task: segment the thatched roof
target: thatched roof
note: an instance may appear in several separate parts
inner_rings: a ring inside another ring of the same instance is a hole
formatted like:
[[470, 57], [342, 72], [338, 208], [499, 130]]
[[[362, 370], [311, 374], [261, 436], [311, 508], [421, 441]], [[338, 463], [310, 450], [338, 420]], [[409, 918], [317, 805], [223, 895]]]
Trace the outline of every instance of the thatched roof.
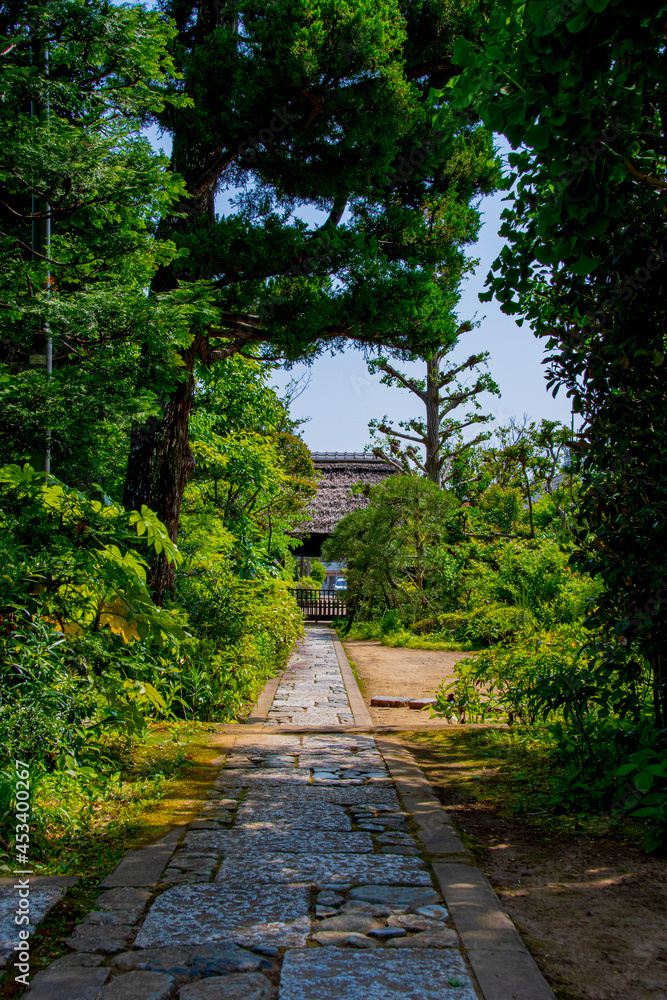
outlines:
[[320, 535], [330, 535], [345, 514], [368, 505], [368, 498], [363, 495], [351, 493], [352, 487], [358, 484], [373, 486], [395, 473], [395, 469], [383, 460], [366, 453], [314, 452], [312, 457], [315, 468], [321, 475], [316, 494], [310, 509], [313, 520], [303, 527], [300, 531]]

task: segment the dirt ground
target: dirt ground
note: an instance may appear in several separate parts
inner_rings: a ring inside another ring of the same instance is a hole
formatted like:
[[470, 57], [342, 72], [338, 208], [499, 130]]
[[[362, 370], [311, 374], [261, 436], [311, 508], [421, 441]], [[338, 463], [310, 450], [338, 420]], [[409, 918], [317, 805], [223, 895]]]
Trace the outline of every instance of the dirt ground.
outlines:
[[[577, 832], [576, 823], [572, 834], [556, 836], [519, 819], [507, 818], [490, 804], [473, 801], [462, 789], [461, 778], [485, 776], [493, 780], [494, 762], [472, 767], [446, 757], [432, 747], [410, 739], [409, 731], [400, 737], [414, 755], [497, 892], [559, 1000], [667, 1000], [667, 860], [647, 857], [639, 846]], [[404, 726], [405, 730], [448, 727], [444, 720], [429, 721], [428, 713], [396, 708], [384, 709], [370, 707], [371, 696], [393, 694], [427, 698], [444, 678], [453, 676], [454, 663], [465, 654], [391, 648], [369, 641], [345, 643], [375, 725]]]
[[[415, 698], [433, 697], [434, 691], [444, 679], [453, 679], [455, 662], [468, 654], [463, 653], [384, 647], [379, 641], [345, 641], [344, 646], [348, 656], [355, 667], [361, 691], [375, 725], [397, 726], [406, 728], [429, 723], [429, 712], [402, 708], [377, 708], [370, 705], [371, 698], [376, 695], [409, 696]], [[432, 720], [435, 725], [447, 725], [446, 720]]]
[[451, 784], [459, 768], [403, 734], [403, 742], [418, 760], [440, 800], [464, 835], [559, 1000], [667, 1000], [667, 860], [647, 857], [639, 847], [589, 835], [550, 836], [518, 820], [502, 818], [492, 806], [469, 801]]

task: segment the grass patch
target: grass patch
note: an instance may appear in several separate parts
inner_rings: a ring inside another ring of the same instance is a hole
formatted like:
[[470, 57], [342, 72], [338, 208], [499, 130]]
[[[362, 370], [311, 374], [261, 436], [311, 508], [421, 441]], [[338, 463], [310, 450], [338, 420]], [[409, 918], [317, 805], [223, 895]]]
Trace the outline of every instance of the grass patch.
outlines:
[[[345, 652], [353, 674], [360, 692], [363, 698], [366, 698], [367, 692], [367, 681], [360, 675], [358, 665], [354, 659], [350, 656], [349, 652], [345, 647]], [[339, 639], [343, 642], [343, 637], [339, 634]]]
[[347, 633], [344, 620], [335, 625], [340, 641], [380, 641], [383, 646], [394, 648], [405, 648], [454, 652], [467, 652], [479, 648], [473, 644], [466, 642], [456, 642], [446, 635], [441, 634], [429, 635], [415, 634], [406, 629], [402, 628], [395, 631], [383, 634], [381, 630], [381, 625], [380, 621], [353, 624]]
[[388, 647], [397, 648], [407, 648], [421, 650], [432, 650], [452, 652], [465, 652], [472, 651], [476, 648], [473, 644], [469, 643], [435, 639], [411, 634], [391, 633], [382, 637], [381, 644]]
[[193, 817], [218, 769], [212, 762], [220, 756], [220, 746], [213, 744], [212, 735], [218, 728], [210, 723], [152, 724], [146, 739], [132, 746], [111, 744], [105, 748], [107, 758], [119, 771], [119, 781], [84, 784], [74, 775], [60, 774], [46, 776], [38, 783], [32, 838], [36, 874], [89, 876], [101, 878], [111, 871], [126, 851], [158, 839], [175, 825]]
[[558, 836], [576, 833], [599, 837], [610, 835], [625, 842], [636, 843], [645, 829], [641, 821], [594, 811], [564, 811], [551, 803], [554, 779], [562, 770], [555, 760], [553, 744], [547, 734], [537, 726], [506, 729], [498, 727], [467, 729], [406, 731], [400, 738], [413, 753], [445, 806], [476, 802], [492, 807], [500, 817], [520, 821], [535, 831], [539, 838], [548, 841]]

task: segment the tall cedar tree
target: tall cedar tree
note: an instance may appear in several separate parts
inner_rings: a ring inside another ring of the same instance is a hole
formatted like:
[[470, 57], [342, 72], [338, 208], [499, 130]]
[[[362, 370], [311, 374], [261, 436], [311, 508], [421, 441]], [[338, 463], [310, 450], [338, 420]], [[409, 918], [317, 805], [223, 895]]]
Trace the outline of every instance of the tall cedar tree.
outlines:
[[[479, 366], [487, 360], [488, 352], [470, 356], [465, 362], [459, 365], [450, 364], [443, 370], [442, 363], [452, 346], [446, 346], [433, 352], [426, 360], [426, 379], [419, 379], [400, 372], [384, 357], [372, 362], [369, 368], [383, 372], [382, 382], [390, 386], [400, 386], [413, 392], [426, 408], [426, 420], [418, 418], [400, 422], [401, 431], [397, 431], [386, 415], [382, 422], [373, 421], [368, 425], [374, 437], [379, 433], [385, 435], [384, 441], [373, 449], [373, 453], [404, 473], [418, 470], [438, 486], [444, 487], [452, 477], [454, 463], [466, 452], [491, 436], [491, 432], [482, 432], [467, 441], [463, 440], [462, 433], [466, 428], [493, 420], [493, 416], [477, 413], [481, 406], [476, 397], [481, 393], [488, 392], [499, 395], [499, 388], [488, 373], [479, 371]], [[466, 414], [465, 419], [458, 419], [452, 414], [458, 407], [470, 403], [474, 409]], [[473, 384], [462, 383], [459, 377], [465, 372], [474, 372]]]
[[[210, 364], [260, 343], [264, 358], [306, 359], [350, 341], [363, 345], [386, 344], [422, 352], [450, 338], [451, 319], [442, 292], [456, 285], [467, 265], [463, 248], [476, 238], [480, 221], [471, 200], [493, 188], [497, 174], [490, 133], [469, 112], [452, 113], [442, 98], [439, 128], [434, 130], [429, 94], [454, 76], [451, 53], [455, 36], [477, 37], [484, 18], [479, 0], [464, 3], [379, 0], [245, 0], [241, 2], [161, 0], [160, 10], [174, 20], [178, 33], [172, 48], [192, 108], [167, 108], [157, 119], [173, 141], [172, 169], [184, 178], [188, 193], [176, 213], [164, 219], [159, 231], [188, 255], [158, 270], [150, 291], [162, 294], [197, 280], [210, 282], [217, 315], [192, 321], [190, 343], [181, 351], [182, 379], [176, 391], [164, 396], [162, 425], [134, 427], [125, 487], [125, 504], [152, 507], [176, 539], [183, 491], [194, 464], [188, 436], [196, 363]], [[159, 599], [173, 584], [173, 566], [155, 565], [152, 584]], [[146, 348], [141, 388], [149, 384], [161, 359]], [[221, 217], [215, 213], [215, 196], [226, 191], [234, 193], [233, 210]], [[307, 226], [297, 214], [304, 206], [322, 212], [322, 225]]]

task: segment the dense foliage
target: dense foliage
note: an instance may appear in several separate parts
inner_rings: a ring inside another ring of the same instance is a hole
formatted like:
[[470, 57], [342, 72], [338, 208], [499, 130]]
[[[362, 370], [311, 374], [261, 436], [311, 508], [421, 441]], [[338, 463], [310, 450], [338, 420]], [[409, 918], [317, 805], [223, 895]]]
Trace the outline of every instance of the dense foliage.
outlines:
[[355, 609], [346, 629], [355, 638], [380, 638], [384, 644], [417, 648], [460, 650], [473, 654], [457, 660], [456, 679], [439, 688], [434, 712], [454, 722], [501, 722], [534, 728], [553, 759], [555, 771], [551, 809], [606, 809], [616, 816], [628, 813], [651, 820], [647, 846], [656, 849], [666, 840], [665, 797], [667, 762], [654, 737], [652, 673], [649, 664], [616, 676], [613, 684], [598, 650], [604, 650], [604, 632], [590, 629], [590, 619], [602, 600], [602, 581], [581, 573], [572, 557], [576, 543], [571, 530], [581, 483], [565, 446], [566, 429], [546, 420], [539, 426], [515, 423], [496, 432], [495, 440], [462, 454], [457, 486], [442, 490], [426, 478], [398, 475], [371, 489], [367, 508], [346, 515], [325, 547], [327, 558], [348, 560], [348, 599]]
[[[426, 446], [424, 476], [397, 476], [371, 491], [368, 506], [344, 518], [327, 546], [326, 558], [348, 561], [349, 598], [356, 620], [391, 639], [473, 648], [453, 688], [439, 693], [438, 711], [450, 717], [545, 724], [563, 771], [553, 802], [594, 801], [654, 819], [653, 847], [666, 838], [667, 698], [664, 552], [667, 547], [663, 201], [665, 189], [664, 5], [598, 0], [553, 5], [535, 0], [382, 2], [159, 0], [156, 12], [103, 0], [12, 0], [0, 9], [0, 136], [0, 726], [1, 766], [20, 753], [52, 781], [92, 783], [112, 774], [110, 743], [137, 740], [151, 718], [234, 719], [299, 636], [303, 622], [291, 594], [293, 531], [304, 528], [315, 483], [313, 464], [285, 405], [266, 384], [272, 363], [308, 359], [351, 342], [378, 356], [389, 382], [402, 379], [387, 357], [427, 359], [427, 380], [410, 386], [427, 405], [427, 418], [402, 429]], [[506, 310], [527, 319], [550, 348], [549, 385], [565, 388], [584, 424], [576, 438], [552, 422], [510, 424], [485, 448], [458, 439], [466, 424], [446, 411], [496, 384], [485, 374], [468, 391], [437, 366], [462, 330], [455, 308], [480, 222], [475, 200], [500, 182], [491, 130], [504, 133], [512, 146], [503, 249], [488, 282]], [[155, 152], [144, 135], [154, 125], [173, 142], [170, 159]], [[392, 451], [403, 471], [420, 463], [412, 459], [395, 433]], [[0, 818], [11, 805], [0, 775]], [[226, 214], [216, 214], [216, 194], [227, 195]]]
[[513, 148], [505, 185], [512, 190], [501, 233], [509, 239], [489, 276], [490, 294], [495, 294], [508, 312], [525, 316], [551, 349], [549, 385], [565, 388], [585, 421], [578, 442], [583, 471], [583, 487], [576, 520], [574, 562], [605, 585], [588, 621], [605, 639], [590, 649], [610, 685], [630, 683], [648, 667], [652, 674], [655, 729], [667, 731], [667, 679], [664, 650], [667, 628], [664, 594], [664, 553], [667, 547], [666, 441], [664, 376], [665, 342], [664, 198], [667, 119], [665, 104], [665, 4], [627, 4], [619, 0], [584, 0], [576, 5], [510, 1], [498, 7], [479, 46], [461, 37], [454, 52], [463, 72], [452, 88], [459, 107], [475, 107], [490, 127], [505, 134]]

